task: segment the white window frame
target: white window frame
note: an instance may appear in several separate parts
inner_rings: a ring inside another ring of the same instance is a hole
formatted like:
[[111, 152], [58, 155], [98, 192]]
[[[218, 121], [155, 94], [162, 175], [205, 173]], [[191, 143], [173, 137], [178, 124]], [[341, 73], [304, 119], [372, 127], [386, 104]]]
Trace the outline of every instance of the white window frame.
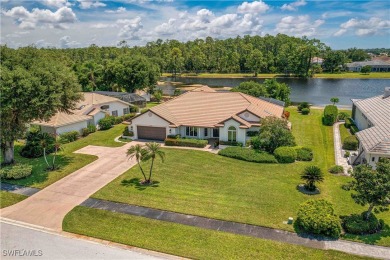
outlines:
[[111, 113], [112, 116], [116, 116], [117, 118], [118, 114], [118, 110], [113, 110]]
[[125, 115], [130, 113], [130, 111], [129, 107], [125, 107], [127, 108], [123, 108], [123, 114]]
[[233, 126], [230, 126], [228, 129], [228, 141], [231, 142], [237, 142], [237, 128]]
[[191, 137], [198, 137], [198, 133], [199, 131], [197, 130], [200, 130], [196, 127], [186, 127], [186, 136]]

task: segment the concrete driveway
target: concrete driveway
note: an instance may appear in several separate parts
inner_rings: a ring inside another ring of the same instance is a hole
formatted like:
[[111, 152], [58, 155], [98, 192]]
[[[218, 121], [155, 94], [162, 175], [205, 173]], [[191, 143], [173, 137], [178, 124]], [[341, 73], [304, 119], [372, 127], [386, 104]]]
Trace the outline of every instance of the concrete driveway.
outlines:
[[89, 154], [98, 156], [99, 158], [93, 162], [67, 176], [19, 203], [3, 209], [0, 212], [1, 217], [28, 223], [50, 229], [57, 230], [62, 230], [62, 223], [63, 219], [68, 212], [91, 196], [94, 193], [136, 164], [136, 160], [129, 160], [126, 156], [126, 152], [129, 147], [138, 143], [145, 144], [140, 142], [131, 142], [121, 147], [115, 148], [96, 146], [87, 146], [75, 152], [78, 153]]

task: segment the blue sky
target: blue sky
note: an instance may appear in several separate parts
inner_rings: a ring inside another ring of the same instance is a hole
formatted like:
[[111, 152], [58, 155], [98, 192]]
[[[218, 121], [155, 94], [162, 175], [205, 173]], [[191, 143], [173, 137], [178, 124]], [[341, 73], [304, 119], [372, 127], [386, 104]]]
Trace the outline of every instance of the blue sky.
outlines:
[[390, 48], [390, 1], [324, 1], [320, 0], [272, 1], [191, 1], [169, 0], [118, 0], [114, 1], [92, 0], [45, 0], [35, 1], [13, 0], [1, 0], [1, 43], [16, 47], [34, 44], [41, 48], [50, 46], [60, 48], [83, 47], [95, 44], [102, 46], [115, 46], [120, 40], [126, 40], [129, 45], [142, 45], [158, 39], [174, 39], [185, 41], [210, 36], [221, 39], [246, 35], [275, 35], [279, 33], [300, 37], [305, 36], [319, 39], [334, 49], [383, 47]]

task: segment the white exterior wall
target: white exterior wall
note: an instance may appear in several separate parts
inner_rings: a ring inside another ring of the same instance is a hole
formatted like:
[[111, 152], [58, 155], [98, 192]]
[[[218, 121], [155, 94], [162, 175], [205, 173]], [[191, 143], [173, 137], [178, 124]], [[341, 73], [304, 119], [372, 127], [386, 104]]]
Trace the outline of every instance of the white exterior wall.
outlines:
[[240, 117], [245, 120], [247, 121], [254, 122], [260, 122], [260, 118], [256, 116], [249, 112], [244, 112], [240, 114], [239, 113], [239, 117]]
[[93, 122], [95, 126], [97, 126], [100, 120], [106, 116], [107, 115], [103, 112], [100, 112], [96, 114], [93, 116]]
[[243, 129], [239, 128], [240, 124], [234, 120], [230, 119], [224, 123], [224, 127], [220, 127], [220, 133], [219, 133], [221, 142], [222, 141], [228, 141], [228, 131], [229, 127], [233, 126], [236, 128], [237, 132], [237, 142], [239, 142], [243, 143], [244, 146], [246, 142], [246, 129]]
[[138, 139], [137, 126], [143, 126], [158, 127], [162, 127], [166, 128], [166, 135], [170, 135], [169, 131], [170, 127], [169, 126], [169, 122], [168, 122], [155, 114], [149, 111], [145, 113], [136, 118], [132, 119], [131, 125], [129, 125], [129, 130], [134, 132], [134, 139]]
[[112, 115], [112, 111], [118, 110], [118, 116], [123, 116], [123, 109], [128, 107], [130, 106], [120, 102], [108, 102], [110, 103], [106, 103], [93, 106], [96, 108], [100, 108], [101, 106], [108, 105], [109, 107], [108, 109], [104, 110], [106, 112], [110, 114], [108, 115]]
[[356, 108], [355, 114], [354, 116], [354, 120], [356, 125], [360, 131], [365, 129], [369, 128], [369, 123], [368, 119], [364, 118], [363, 115], [363, 114], [357, 106]]
[[203, 127], [197, 127], [198, 129], [198, 136], [195, 137], [191, 136], [187, 136], [186, 133], [186, 126], [182, 126], [178, 129], [178, 133], [183, 137], [192, 138], [203, 139], [207, 139], [212, 138], [212, 128], [206, 128], [209, 135], [205, 136], [204, 131], [205, 128]]
[[38, 125], [40, 128], [42, 133], [43, 132], [51, 134], [55, 134], [56, 132], [55, 128], [53, 127], [46, 126], [42, 126]]
[[381, 158], [390, 158], [390, 156], [389, 155], [381, 154], [366, 153], [368, 152], [365, 153], [365, 158], [367, 162], [367, 163], [373, 167], [373, 169], [376, 169], [376, 165], [378, 162], [380, 157]]
[[83, 128], [87, 128], [88, 124], [88, 123], [87, 119], [86, 121], [76, 123], [64, 126], [58, 127], [56, 133], [59, 135], [63, 133], [69, 132], [72, 131], [77, 131], [81, 133], [81, 131]]

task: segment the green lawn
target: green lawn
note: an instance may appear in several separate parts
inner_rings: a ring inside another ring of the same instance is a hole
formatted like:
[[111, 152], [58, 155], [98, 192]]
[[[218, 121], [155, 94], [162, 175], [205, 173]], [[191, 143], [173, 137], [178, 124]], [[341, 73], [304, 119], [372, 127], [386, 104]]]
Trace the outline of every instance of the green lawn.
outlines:
[[[368, 74], [364, 74], [357, 72], [346, 72], [344, 73], [333, 73], [335, 74], [327, 73], [315, 74], [313, 78], [371, 78], [390, 78], [390, 72], [372, 72]], [[239, 78], [254, 77], [254, 73], [201, 73], [197, 74], [191, 73], [183, 73], [177, 77], [187, 77], [210, 78]], [[262, 73], [258, 74], [257, 78], [266, 78], [285, 77], [285, 75], [283, 74]], [[173, 75], [170, 73], [163, 73], [162, 76], [166, 77], [170, 77]]]
[[351, 132], [350, 134], [349, 129], [346, 128], [345, 125], [340, 125], [339, 127], [341, 139], [341, 141], [342, 143], [345, 139], [346, 138], [349, 136], [351, 136]]
[[176, 255], [196, 259], [304, 259], [309, 257], [312, 259], [364, 259], [359, 257], [335, 251], [326, 251], [261, 239], [204, 229], [167, 222], [132, 216], [124, 214], [95, 209], [91, 209], [79, 206], [73, 209], [65, 218], [63, 224], [64, 231], [95, 237], [120, 243]]
[[[108, 130], [104, 131], [98, 131], [78, 140], [74, 142], [63, 145], [63, 150], [58, 155], [56, 159], [57, 163], [60, 167], [57, 171], [46, 171], [46, 165], [43, 157], [32, 159], [25, 158], [20, 156], [19, 153], [23, 145], [22, 143], [15, 143], [15, 161], [33, 165], [33, 173], [29, 177], [18, 180], [6, 180], [6, 182], [21, 185], [39, 188], [43, 188], [53, 183], [71, 173], [79, 169], [97, 159], [96, 156], [80, 154], [74, 154], [73, 152], [82, 148], [88, 145], [93, 145], [115, 147], [123, 146], [125, 143], [119, 143], [114, 141], [115, 138], [122, 134], [125, 125], [119, 124]], [[52, 161], [52, 156], [48, 155], [48, 160]]]
[[147, 108], [151, 108], [157, 105], [161, 104], [162, 103], [154, 102], [147, 102], [146, 107]]
[[9, 192], [4, 191], [0, 191], [0, 208], [3, 208], [17, 203], [27, 198], [27, 196], [22, 195]]
[[[332, 127], [323, 126], [321, 122], [322, 110], [313, 109], [310, 115], [306, 116], [298, 114], [295, 108], [290, 108], [293, 131], [298, 145], [311, 147], [314, 152], [314, 162], [297, 162], [293, 164], [259, 164], [236, 160], [200, 151], [172, 149], [165, 149], [166, 155], [166, 163], [156, 162], [154, 180], [158, 183], [152, 187], [139, 187], [138, 180], [141, 176], [138, 167], [134, 167], [93, 195], [96, 198], [156, 208], [226, 220], [241, 222], [293, 231], [293, 227], [282, 223], [289, 217], [295, 217], [299, 204], [310, 198], [324, 198], [335, 204], [336, 213], [342, 215], [361, 212], [366, 208], [356, 205], [350, 197], [350, 193], [341, 189], [342, 185], [351, 179], [349, 177], [332, 175], [326, 171], [334, 164], [333, 139]], [[305, 167], [312, 164], [319, 165], [325, 174], [325, 181], [318, 187], [322, 190], [320, 195], [311, 196], [302, 194], [295, 188], [301, 183], [300, 174]], [[380, 240], [371, 241], [383, 245], [390, 245], [390, 230], [387, 230]], [[390, 214], [382, 214], [377, 215], [390, 224]]]

